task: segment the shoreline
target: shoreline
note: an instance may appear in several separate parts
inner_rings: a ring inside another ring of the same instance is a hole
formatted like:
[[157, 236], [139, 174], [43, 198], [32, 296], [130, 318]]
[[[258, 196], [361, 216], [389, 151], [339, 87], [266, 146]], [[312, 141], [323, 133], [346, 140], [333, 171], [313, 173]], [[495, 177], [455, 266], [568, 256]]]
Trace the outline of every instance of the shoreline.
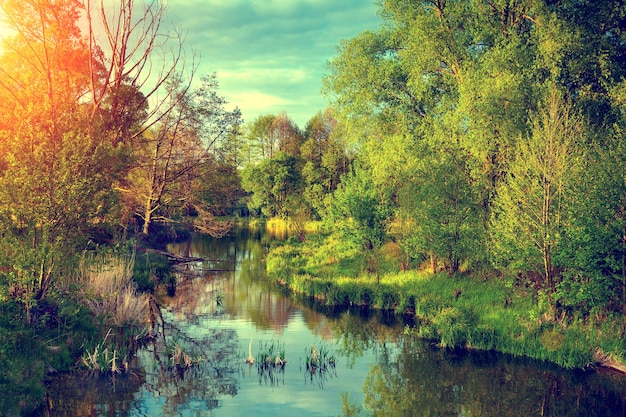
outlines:
[[606, 369], [626, 377], [626, 362], [623, 355], [623, 331], [616, 316], [607, 316], [600, 320], [562, 317], [556, 318], [553, 312], [527, 288], [510, 288], [502, 280], [477, 278], [467, 275], [451, 277], [446, 274], [423, 271], [387, 272], [374, 275], [360, 273], [348, 277], [335, 260], [329, 264], [318, 255], [324, 250], [319, 243], [297, 243], [292, 240], [272, 248], [266, 257], [267, 279], [300, 296], [315, 298], [327, 306], [361, 305], [366, 308], [393, 311], [397, 316], [409, 312], [415, 315], [416, 327], [410, 330], [420, 338], [434, 340], [443, 348], [452, 348], [489, 350], [547, 361], [567, 369]]

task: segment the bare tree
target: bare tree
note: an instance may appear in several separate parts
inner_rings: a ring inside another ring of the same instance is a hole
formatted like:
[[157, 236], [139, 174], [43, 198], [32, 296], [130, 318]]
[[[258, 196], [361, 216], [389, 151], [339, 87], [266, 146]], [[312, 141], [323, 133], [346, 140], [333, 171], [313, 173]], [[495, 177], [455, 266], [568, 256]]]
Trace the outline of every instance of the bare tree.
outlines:
[[[185, 90], [191, 84], [196, 67], [192, 58], [191, 63], [186, 62], [186, 56], [183, 47], [184, 35], [179, 28], [164, 28], [164, 19], [166, 6], [163, 0], [142, 1], [132, 0], [122, 0], [113, 4], [104, 0], [82, 0], [86, 13], [88, 29], [88, 43], [91, 56], [90, 67], [90, 84], [91, 118], [95, 119], [103, 114], [109, 114], [118, 125], [118, 129], [108, 129], [111, 135], [110, 139], [114, 145], [123, 141], [131, 141], [150, 128], [173, 109], [177, 102], [170, 95], [173, 91], [163, 88], [168, 80], [187, 69], [191, 72]], [[138, 108], [145, 109], [144, 120], [140, 128], [130, 132], [124, 128], [123, 115]], [[122, 93], [130, 87], [135, 93], [134, 99], [129, 100], [128, 94]]]
[[188, 208], [192, 209], [197, 216], [196, 227], [202, 231], [214, 235], [220, 235], [225, 229], [213, 219], [209, 210], [198, 195], [196, 183], [201, 182], [202, 168], [215, 162], [218, 144], [236, 130], [240, 122], [240, 113], [238, 109], [229, 112], [224, 109], [225, 100], [216, 94], [217, 84], [214, 74], [203, 78], [200, 86], [193, 91], [187, 90], [187, 84], [179, 77], [171, 79], [167, 84], [168, 94], [173, 103], [167, 113], [159, 117], [159, 121], [143, 137], [136, 152], [141, 162], [131, 173], [132, 187], [127, 190], [132, 193], [136, 201], [137, 213], [143, 220], [143, 234], [148, 235], [152, 223], [157, 222], [166, 223], [174, 221], [174, 214]]

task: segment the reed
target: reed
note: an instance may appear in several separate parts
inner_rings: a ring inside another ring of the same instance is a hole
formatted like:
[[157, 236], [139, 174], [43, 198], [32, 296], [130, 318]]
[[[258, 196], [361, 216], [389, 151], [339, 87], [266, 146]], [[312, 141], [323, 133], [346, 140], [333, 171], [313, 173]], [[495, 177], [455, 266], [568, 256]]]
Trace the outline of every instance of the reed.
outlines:
[[123, 372], [127, 372], [129, 368], [127, 356], [119, 352], [108, 340], [112, 333], [110, 328], [103, 340], [91, 349], [85, 349], [81, 358], [81, 362], [84, 367], [90, 371], [99, 374], [118, 374]]
[[83, 257], [79, 264], [77, 279], [80, 296], [84, 304], [107, 323], [118, 327], [127, 326], [140, 326], [146, 323], [148, 312], [148, 294], [137, 294], [133, 276], [134, 256], [95, 255]]
[[319, 371], [323, 372], [335, 367], [336, 361], [335, 353], [329, 347], [325, 342], [319, 342], [314, 344], [305, 350], [306, 355], [305, 360], [306, 370], [313, 373]]
[[[270, 341], [259, 341], [259, 349], [256, 356], [257, 360], [256, 359], [257, 368], [260, 372], [268, 368], [281, 368], [285, 366], [287, 362], [285, 355], [285, 344], [274, 340]], [[254, 363], [254, 359], [253, 361], [250, 363]]]

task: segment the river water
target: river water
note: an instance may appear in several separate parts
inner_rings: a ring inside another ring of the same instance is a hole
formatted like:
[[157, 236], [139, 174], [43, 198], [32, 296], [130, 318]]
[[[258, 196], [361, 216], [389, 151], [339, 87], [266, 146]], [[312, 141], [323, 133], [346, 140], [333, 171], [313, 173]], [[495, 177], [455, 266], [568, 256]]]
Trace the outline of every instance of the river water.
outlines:
[[[60, 376], [49, 385], [50, 416], [347, 416], [351, 415], [406, 416], [626, 416], [626, 376], [603, 372], [566, 371], [548, 364], [487, 352], [450, 352], [403, 334], [406, 324], [394, 316], [355, 310], [323, 311], [263, 283], [265, 250], [274, 237], [266, 230], [241, 229], [220, 240], [195, 235], [190, 241], [167, 246], [171, 252], [214, 260], [186, 265], [178, 274], [176, 294], [160, 294], [168, 351], [156, 344], [142, 349], [133, 362], [130, 375], [112, 377]], [[283, 350], [286, 364], [259, 369], [259, 354], [273, 347]], [[177, 345], [195, 363], [190, 370], [182, 372], [172, 370], [170, 359]], [[327, 367], [307, 368], [307, 359], [311, 357], [312, 345], [318, 352], [328, 352]], [[256, 363], [251, 365], [245, 362], [249, 354], [255, 355]]]

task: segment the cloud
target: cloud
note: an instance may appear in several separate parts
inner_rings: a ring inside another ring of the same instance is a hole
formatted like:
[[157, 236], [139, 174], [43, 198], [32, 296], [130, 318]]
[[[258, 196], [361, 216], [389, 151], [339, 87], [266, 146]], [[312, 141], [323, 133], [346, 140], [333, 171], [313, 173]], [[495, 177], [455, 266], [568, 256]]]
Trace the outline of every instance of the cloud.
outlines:
[[[230, 94], [231, 100], [230, 99], [231, 104], [244, 108], [250, 109], [254, 109], [261, 113], [264, 109], [277, 108], [291, 104], [289, 101], [279, 96], [270, 95], [259, 91], [246, 91], [244, 92], [235, 92]], [[271, 111], [266, 113], [272, 113]]]
[[241, 108], [246, 120], [252, 120], [259, 115], [283, 110], [302, 127], [316, 112], [326, 107], [326, 100], [320, 95], [321, 79], [324, 73], [326, 62], [336, 54], [336, 47], [342, 39], [354, 37], [364, 30], [377, 28], [381, 21], [377, 14], [374, 0], [191, 0], [177, 0], [169, 4], [168, 13], [169, 21], [186, 31], [186, 46], [196, 51], [200, 57], [199, 74], [217, 72], [222, 94], [233, 104]]

